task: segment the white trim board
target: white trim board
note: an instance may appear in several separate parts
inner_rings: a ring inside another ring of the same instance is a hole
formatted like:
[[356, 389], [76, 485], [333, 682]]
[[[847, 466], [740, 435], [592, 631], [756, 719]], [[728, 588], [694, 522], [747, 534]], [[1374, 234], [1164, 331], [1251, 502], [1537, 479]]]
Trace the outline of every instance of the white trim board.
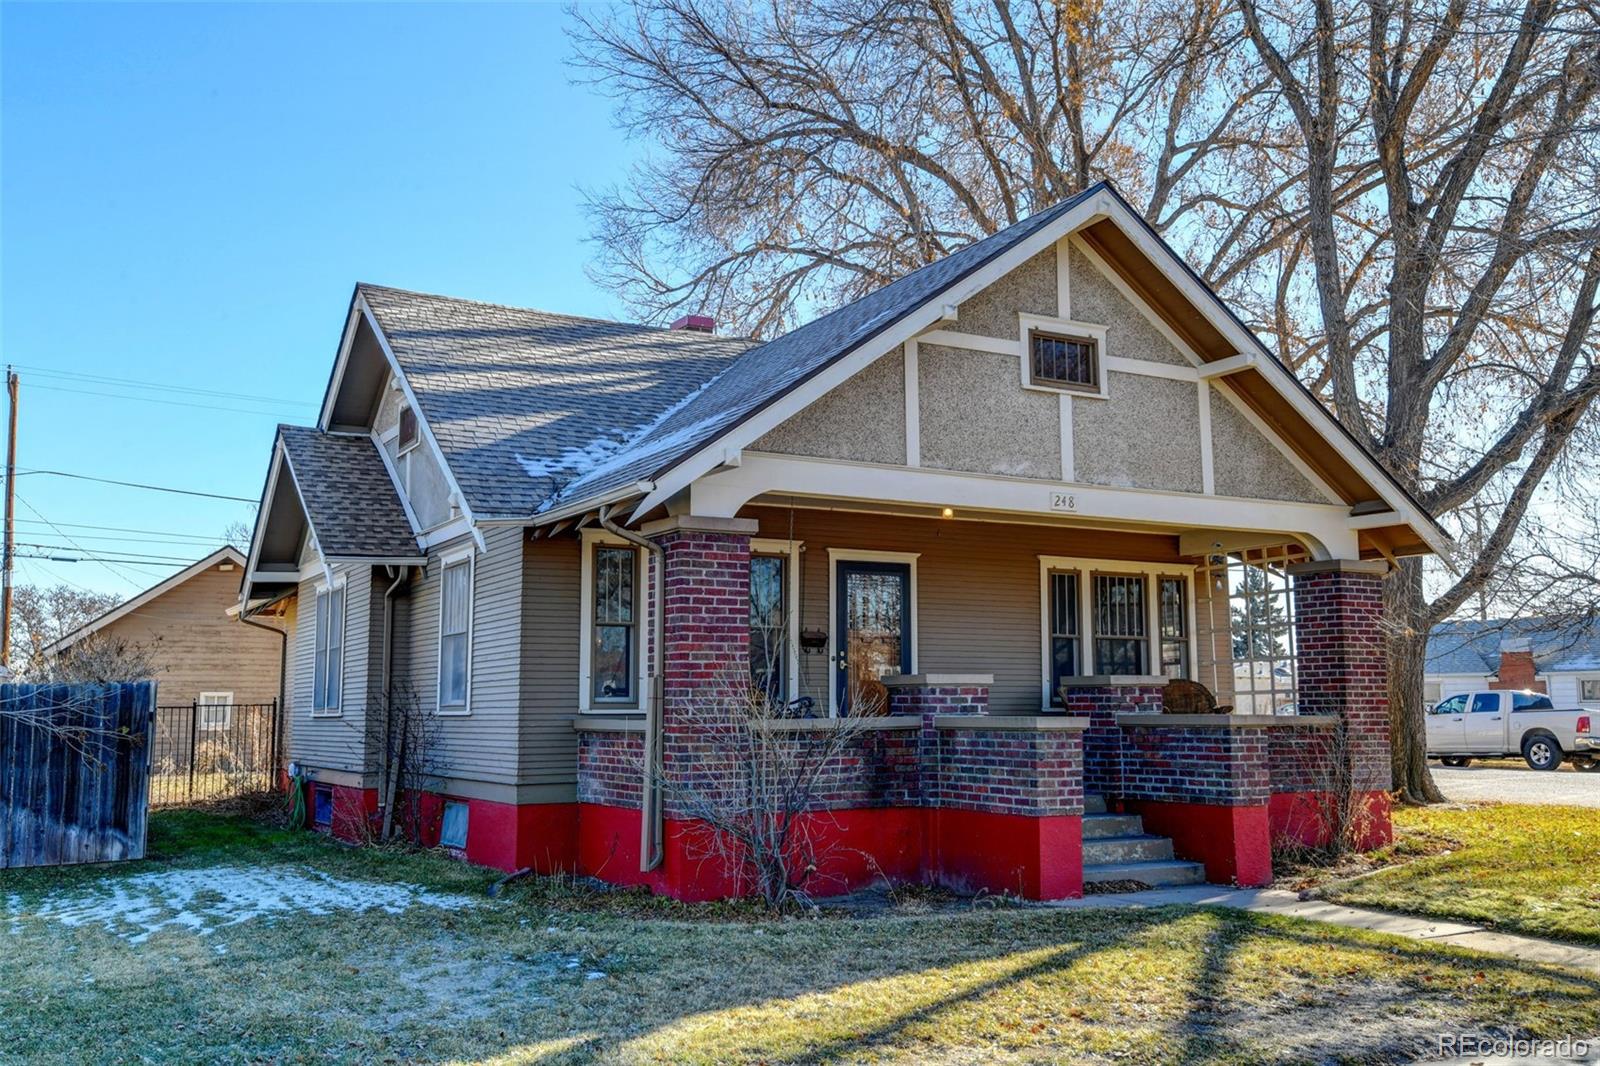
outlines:
[[227, 562], [240, 567], [246, 563], [245, 557], [230, 545], [224, 545], [176, 573], [139, 593], [44, 647], [42, 652], [47, 655], [56, 654], [122, 618], [215, 565]]

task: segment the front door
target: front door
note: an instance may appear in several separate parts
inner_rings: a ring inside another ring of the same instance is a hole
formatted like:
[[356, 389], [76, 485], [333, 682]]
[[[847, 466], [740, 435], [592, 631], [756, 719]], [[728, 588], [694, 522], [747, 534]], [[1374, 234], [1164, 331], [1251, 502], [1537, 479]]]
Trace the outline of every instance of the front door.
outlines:
[[835, 701], [840, 713], [887, 713], [887, 690], [881, 682], [882, 675], [912, 672], [910, 565], [903, 563], [855, 561], [841, 561], [837, 568], [835, 639]]

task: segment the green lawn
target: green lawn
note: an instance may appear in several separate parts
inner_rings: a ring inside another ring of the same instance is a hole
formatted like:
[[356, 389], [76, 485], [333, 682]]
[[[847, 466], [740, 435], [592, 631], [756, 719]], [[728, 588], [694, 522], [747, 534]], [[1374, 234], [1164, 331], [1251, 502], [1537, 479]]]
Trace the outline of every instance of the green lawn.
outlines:
[[1468, 807], [1397, 808], [1393, 815], [1398, 838], [1390, 856], [1400, 865], [1322, 890], [1322, 898], [1443, 918], [1461, 919], [1505, 931], [1600, 945], [1600, 811], [1583, 808], [1503, 804]]
[[[111, 869], [35, 871], [0, 877], [0, 1062], [376, 1062], [1058, 1062], [1225, 1063], [1410, 1060], [1441, 1033], [1512, 1029], [1533, 1036], [1591, 1035], [1600, 1006], [1600, 979], [1333, 927], [1242, 913], [1188, 909], [1082, 912], [1029, 908], [892, 910], [880, 916], [767, 919], [742, 906], [691, 908], [620, 894], [598, 896], [552, 881], [516, 886], [494, 901], [483, 893], [495, 874], [429, 855], [354, 850], [233, 819], [175, 811], [152, 818], [152, 860]], [[148, 885], [187, 886], [183, 914], [227, 914], [255, 889], [238, 893], [227, 879], [290, 878], [344, 899], [370, 892], [428, 891], [439, 895], [400, 911], [304, 913], [261, 893], [264, 915], [209, 931], [169, 924], [135, 944], [130, 934], [175, 917], [175, 910], [136, 907]]]

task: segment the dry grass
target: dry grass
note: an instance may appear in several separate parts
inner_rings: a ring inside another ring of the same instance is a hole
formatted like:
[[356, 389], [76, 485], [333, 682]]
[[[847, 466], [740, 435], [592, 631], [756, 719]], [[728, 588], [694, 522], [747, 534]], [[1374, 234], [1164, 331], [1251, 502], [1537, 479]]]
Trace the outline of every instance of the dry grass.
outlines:
[[1439, 1033], [1508, 1029], [1539, 1036], [1588, 1035], [1600, 1006], [1600, 980], [1326, 926], [1245, 914], [1180, 908], [1092, 913], [1016, 908], [766, 920], [747, 907], [701, 909], [588, 891], [570, 882], [520, 883], [492, 902], [482, 893], [496, 875], [426, 854], [345, 848], [239, 820], [187, 813], [157, 816], [152, 869], [281, 862], [347, 878], [406, 881], [485, 900], [457, 912], [415, 908], [396, 914], [296, 914], [215, 931], [166, 930], [137, 946], [96, 926], [73, 927], [27, 915], [42, 899], [124, 874], [125, 869], [41, 871], [0, 880], [21, 917], [0, 931], [0, 1060], [34, 1062], [134, 1061], [767, 1062], [1034, 1062], [1245, 1063], [1317, 1060], [1383, 1062], [1410, 1060]]
[[1504, 931], [1600, 945], [1600, 811], [1588, 808], [1493, 804], [1395, 809], [1396, 844], [1376, 857], [1394, 862], [1394, 866], [1361, 878], [1324, 885], [1318, 895], [1334, 901], [1483, 924]]

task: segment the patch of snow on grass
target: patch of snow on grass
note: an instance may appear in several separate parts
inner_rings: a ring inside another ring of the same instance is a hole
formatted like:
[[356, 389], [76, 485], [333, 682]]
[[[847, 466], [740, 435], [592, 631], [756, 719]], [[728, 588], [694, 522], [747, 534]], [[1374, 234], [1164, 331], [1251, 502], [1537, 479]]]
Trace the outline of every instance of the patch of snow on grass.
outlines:
[[6, 896], [6, 909], [15, 933], [23, 917], [44, 918], [72, 927], [96, 924], [132, 943], [141, 943], [161, 929], [186, 929], [203, 936], [216, 930], [257, 919], [300, 914], [320, 915], [378, 910], [395, 915], [414, 905], [453, 910], [477, 904], [474, 898], [457, 894], [430, 892], [412, 884], [347, 881], [308, 868], [219, 866], [210, 868], [161, 871], [116, 878], [47, 895], [37, 906], [28, 907], [16, 893]]

